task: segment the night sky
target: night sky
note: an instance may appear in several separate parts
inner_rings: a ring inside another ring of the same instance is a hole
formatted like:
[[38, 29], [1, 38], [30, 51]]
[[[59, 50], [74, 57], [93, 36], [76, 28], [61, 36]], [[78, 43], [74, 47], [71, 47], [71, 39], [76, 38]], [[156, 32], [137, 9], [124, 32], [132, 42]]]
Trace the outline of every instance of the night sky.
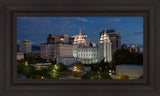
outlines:
[[79, 34], [79, 28], [81, 28], [82, 34], [84, 34], [88, 35], [89, 39], [97, 44], [98, 44], [99, 38], [99, 33], [105, 29], [105, 25], [106, 27], [106, 29], [115, 29], [119, 31], [120, 33], [121, 39], [121, 43], [134, 44], [136, 44], [140, 46], [142, 52], [143, 44], [143, 17], [17, 17], [17, 43], [21, 40], [28, 40], [32, 41], [32, 44], [35, 45], [40, 45], [40, 43], [46, 43], [47, 41], [48, 34], [56, 34], [54, 35], [62, 34], [66, 34], [70, 36], [72, 36], [76, 34]]

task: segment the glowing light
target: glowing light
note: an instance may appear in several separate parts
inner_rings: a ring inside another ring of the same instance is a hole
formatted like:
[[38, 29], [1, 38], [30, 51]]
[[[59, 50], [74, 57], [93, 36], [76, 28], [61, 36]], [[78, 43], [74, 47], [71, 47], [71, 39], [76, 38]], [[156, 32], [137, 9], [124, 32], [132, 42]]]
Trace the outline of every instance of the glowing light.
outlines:
[[75, 66], [73, 71], [77, 71], [77, 67]]
[[25, 63], [26, 67], [28, 64], [27, 60]]
[[58, 69], [58, 66], [56, 65], [54, 65], [55, 69]]

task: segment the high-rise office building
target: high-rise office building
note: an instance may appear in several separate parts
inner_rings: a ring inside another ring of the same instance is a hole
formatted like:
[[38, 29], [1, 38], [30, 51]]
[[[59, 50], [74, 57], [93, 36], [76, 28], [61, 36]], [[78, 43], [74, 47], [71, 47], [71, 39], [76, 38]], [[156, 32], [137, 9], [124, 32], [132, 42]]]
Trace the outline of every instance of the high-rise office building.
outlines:
[[19, 51], [25, 53], [26, 54], [27, 53], [31, 53], [32, 51], [32, 42], [28, 40], [23, 40], [19, 42]]
[[69, 39], [68, 35], [63, 34], [59, 35], [57, 35], [49, 34], [48, 38], [47, 39], [47, 43], [50, 44], [63, 43], [69, 43], [69, 40], [68, 37]]
[[54, 59], [54, 45], [52, 44], [42, 43], [40, 47], [41, 47], [41, 58], [48, 59]]

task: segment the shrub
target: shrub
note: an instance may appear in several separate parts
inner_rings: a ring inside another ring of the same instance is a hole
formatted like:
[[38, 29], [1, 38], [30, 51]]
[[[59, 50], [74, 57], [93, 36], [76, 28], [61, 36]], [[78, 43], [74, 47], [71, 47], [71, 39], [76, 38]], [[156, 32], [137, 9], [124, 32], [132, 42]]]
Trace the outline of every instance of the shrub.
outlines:
[[116, 78], [119, 79], [129, 79], [129, 77], [130, 76], [121, 74]]

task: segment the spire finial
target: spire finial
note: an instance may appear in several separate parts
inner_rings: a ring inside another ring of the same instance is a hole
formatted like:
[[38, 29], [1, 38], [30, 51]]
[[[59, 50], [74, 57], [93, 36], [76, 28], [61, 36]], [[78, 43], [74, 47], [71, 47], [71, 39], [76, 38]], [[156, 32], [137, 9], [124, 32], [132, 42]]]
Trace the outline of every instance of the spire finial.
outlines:
[[79, 34], [81, 37], [81, 27], [79, 30]]
[[106, 23], [105, 25], [105, 33], [106, 31]]

